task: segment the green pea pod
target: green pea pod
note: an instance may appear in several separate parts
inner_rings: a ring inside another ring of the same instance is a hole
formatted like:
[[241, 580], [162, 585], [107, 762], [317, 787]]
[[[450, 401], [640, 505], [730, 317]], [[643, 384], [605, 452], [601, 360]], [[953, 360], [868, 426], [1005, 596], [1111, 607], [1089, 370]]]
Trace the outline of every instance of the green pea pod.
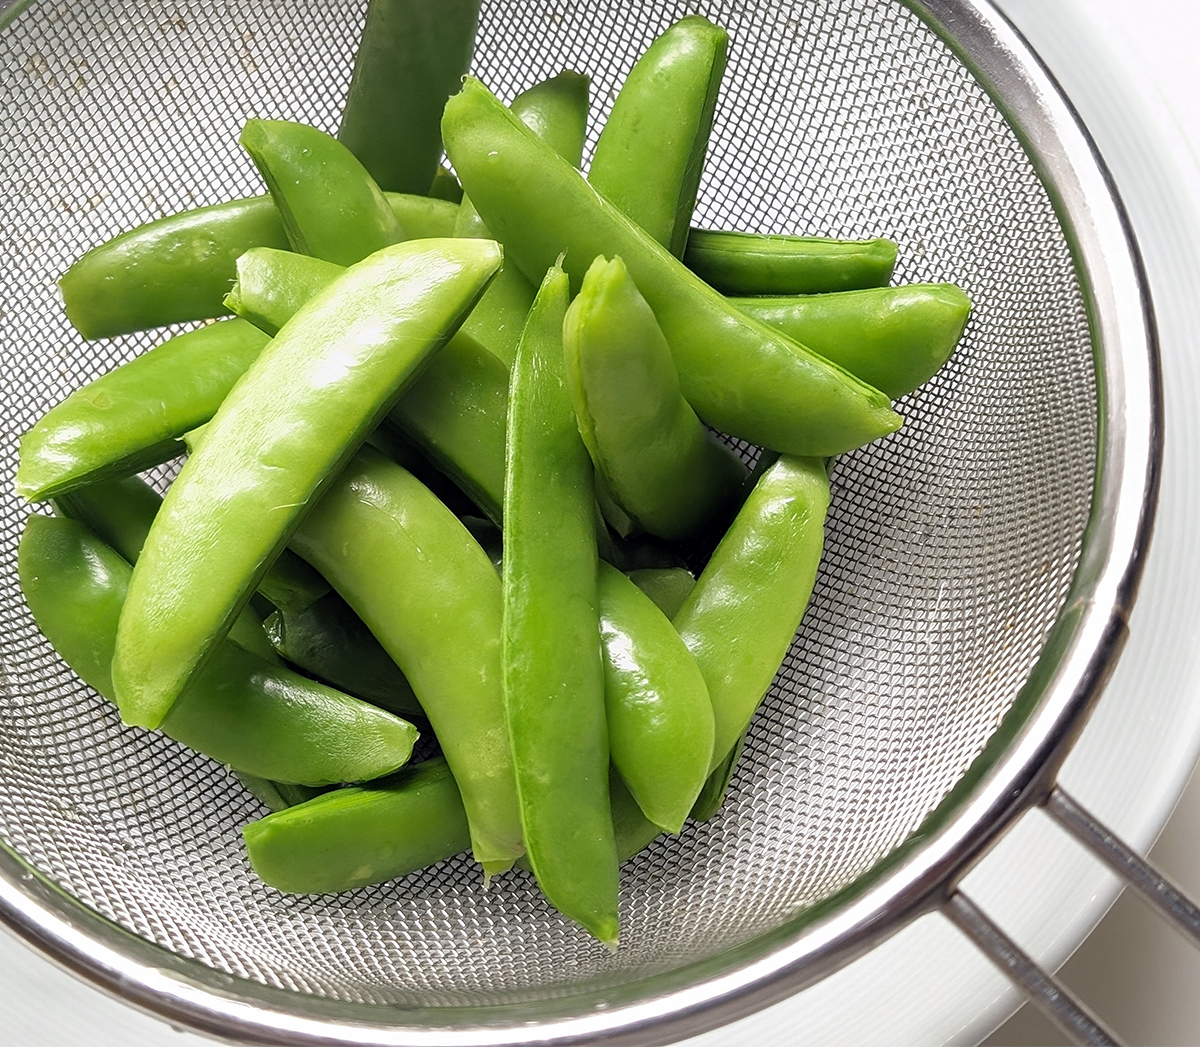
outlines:
[[245, 124], [238, 140], [257, 166], [281, 215], [289, 243], [295, 251], [347, 266], [407, 237], [379, 188], [358, 159], [340, 141], [312, 126], [289, 121], [252, 119]]
[[818, 238], [693, 229], [689, 237], [683, 259], [688, 268], [717, 290], [730, 295], [792, 295], [845, 291], [886, 286], [891, 278], [897, 255], [897, 245], [890, 240], [846, 241]]
[[[315, 785], [370, 779], [390, 772], [407, 761], [418, 733], [413, 726], [388, 713], [269, 663], [233, 643], [222, 643], [162, 723], [164, 733], [184, 744], [236, 769], [269, 779]], [[18, 549], [18, 570], [23, 592], [39, 627], [71, 668], [89, 685], [110, 700], [115, 699], [111, 668], [119, 618], [132, 571], [126, 561], [75, 520], [30, 516]]]
[[281, 811], [305, 802], [320, 794], [321, 790], [311, 787], [276, 782], [235, 770], [234, 775], [243, 786], [272, 812]]
[[720, 810], [724, 803], [731, 779], [744, 746], [746, 732], [743, 732], [731, 750], [713, 770], [706, 781], [690, 812], [690, 817], [697, 821], [708, 821]]
[[85, 484], [112, 477], [129, 475], [169, 460], [182, 452], [182, 434], [208, 420], [269, 339], [244, 320], [232, 319], [177, 336], [70, 394], [22, 436], [16, 480], [17, 492], [32, 501], [44, 500]]
[[[435, 356], [388, 415], [388, 421], [408, 434], [434, 464], [454, 480], [490, 518], [499, 519], [503, 497], [505, 430], [508, 394], [508, 368], [460, 329]], [[238, 281], [226, 300], [236, 312], [268, 331], [276, 331], [310, 298], [330, 283], [341, 270], [331, 264], [289, 252], [263, 249], [248, 252], [238, 262]]]
[[470, 66], [480, 0], [370, 0], [338, 135], [383, 188], [422, 194], [432, 183], [442, 150], [438, 121], [444, 104]]
[[463, 196], [462, 188], [457, 179], [451, 172], [439, 164], [436, 169], [427, 192], [428, 196], [458, 205], [461, 201]]
[[470, 842], [466, 817], [455, 781], [444, 759], [432, 759], [409, 767], [386, 781], [360, 787], [335, 790], [246, 825], [242, 830], [251, 866], [263, 882], [279, 890], [302, 894], [331, 893], [391, 880], [429, 866], [466, 850]]
[[212, 649], [298, 523], [309, 501], [329, 482], [404, 389], [432, 351], [444, 345], [502, 261], [496, 243], [479, 240], [424, 240], [391, 246], [352, 267], [290, 319], [222, 404], [196, 452], [188, 459], [155, 520], [132, 579], [112, 671], [122, 715], [129, 723], [157, 727], [190, 677]]
[[[236, 259], [253, 247], [289, 248], [289, 244], [279, 212], [269, 194], [182, 212], [136, 227], [91, 249], [75, 262], [58, 281], [68, 318], [83, 336], [90, 339], [113, 336], [170, 324], [212, 318], [226, 313], [221, 301], [234, 280]], [[391, 192], [385, 195], [400, 225], [411, 239], [452, 236], [457, 207], [444, 201]]]
[[293, 536], [293, 548], [317, 568], [362, 619], [407, 677], [439, 740], [467, 806], [474, 854], [489, 875], [507, 869], [523, 850], [512, 757], [508, 747], [500, 664], [501, 582], [486, 554], [452, 513], [413, 476], [372, 449], [364, 447], [315, 506]]
[[673, 619], [695, 584], [695, 579], [688, 569], [675, 567], [634, 569], [627, 572], [629, 579], [642, 590], [669, 619]]
[[688, 16], [671, 26], [650, 45], [634, 66], [619, 93], [597, 143], [588, 176], [591, 185], [677, 257], [683, 254], [712, 126], [718, 94], [726, 63], [728, 33], [701, 16]]
[[[519, 119], [561, 156], [578, 168], [582, 160], [589, 106], [590, 78], [566, 69], [554, 77], [533, 86], [516, 97], [510, 108]], [[511, 367], [535, 290], [533, 285], [516, 266], [508, 265], [500, 273], [469, 318], [464, 323], [464, 330]], [[463, 197], [455, 228], [455, 235], [470, 237], [491, 237], [468, 196]]]
[[795, 635], [815, 581], [823, 545], [825, 516], [829, 502], [829, 483], [824, 462], [783, 455], [759, 480], [673, 621], [676, 628], [698, 664], [712, 700], [716, 725], [713, 768], [722, 762], [743, 733], [771, 683]]
[[669, 832], [678, 833], [708, 777], [713, 743], [712, 705], [698, 667], [669, 620], [635, 584], [610, 565], [601, 563], [598, 578], [600, 625], [605, 661], [605, 694], [609, 744], [612, 761], [648, 818]]
[[594, 257], [620, 255], [656, 316], [674, 356], [684, 396], [705, 422], [746, 440], [790, 452], [824, 456], [843, 452], [898, 429], [902, 420], [891, 409], [885, 396], [775, 331], [738, 311], [593, 190], [573, 167], [544, 145], [478, 81], [467, 77], [462, 92], [448, 101], [442, 124], [446, 148], [467, 193], [515, 263], [528, 275], [544, 272], [562, 252], [576, 288]]
[[581, 291], [568, 309], [563, 333], [567, 378], [579, 428], [605, 489], [630, 518], [649, 533], [679, 541], [693, 537], [729, 511], [747, 471], [731, 450], [708, 432], [682, 395], [671, 351], [650, 308], [630, 278], [622, 259], [596, 259], [586, 274]]
[[603, 668], [598, 640], [597, 565], [592, 467], [578, 432], [565, 383], [562, 328], [570, 292], [565, 272], [551, 267], [530, 311], [514, 366], [508, 418], [508, 464], [503, 531], [504, 631], [504, 690], [527, 852], [539, 886], [553, 905], [605, 943], [615, 947], [618, 932], [617, 864], [608, 791], [608, 755]]
[[920, 387], [945, 364], [960, 340], [972, 306], [966, 294], [954, 284], [919, 284], [786, 298], [733, 298], [736, 307], [802, 342], [820, 354], [896, 399]]

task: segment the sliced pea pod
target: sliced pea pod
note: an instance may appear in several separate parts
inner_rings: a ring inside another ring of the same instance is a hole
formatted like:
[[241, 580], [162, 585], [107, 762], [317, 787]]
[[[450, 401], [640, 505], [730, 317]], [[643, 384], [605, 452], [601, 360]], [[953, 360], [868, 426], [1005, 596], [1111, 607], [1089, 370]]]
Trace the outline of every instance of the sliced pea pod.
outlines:
[[202, 664], [302, 517], [308, 502], [332, 479], [405, 388], [427, 356], [446, 342], [498, 267], [502, 256], [496, 243], [479, 240], [421, 240], [385, 248], [343, 274], [288, 322], [226, 399], [168, 493], [136, 566], [119, 632], [113, 675], [122, 714], [127, 722], [157, 727], [195, 670]]
[[706, 423], [748, 441], [790, 452], [822, 456], [838, 454], [896, 430], [902, 422], [883, 394], [733, 307], [595, 191], [574, 168], [541, 142], [476, 79], [467, 77], [462, 91], [448, 101], [442, 123], [445, 146], [467, 193], [512, 260], [529, 276], [544, 272], [565, 251], [565, 265], [576, 288], [595, 257], [621, 255], [639, 290], [652, 308], [675, 359], [684, 396]]
[[562, 328], [569, 295], [567, 275], [556, 266], [548, 272], [529, 315], [514, 367], [508, 424], [508, 463], [503, 531], [504, 631], [504, 692], [527, 854], [540, 888], [553, 905], [605, 943], [615, 946], [618, 932], [617, 865], [608, 787], [609, 756], [605, 716], [604, 675], [598, 638], [597, 560], [591, 463], [578, 431], [565, 385]]
[[[233, 643], [223, 643], [163, 721], [163, 733], [233, 768], [272, 780], [312, 785], [371, 779], [392, 771], [407, 762], [418, 733], [414, 727], [389, 713], [269, 663]], [[22, 588], [36, 622], [66, 663], [89, 685], [110, 700], [116, 700], [111, 671], [118, 622], [131, 574], [129, 563], [75, 520], [30, 516], [18, 550], [18, 570]]]
[[693, 229], [688, 239], [683, 262], [703, 280], [722, 293], [733, 295], [792, 295], [845, 291], [886, 286], [892, 275], [897, 255], [897, 245], [891, 240], [846, 241], [820, 238]]
[[568, 309], [563, 334], [569, 387], [581, 433], [605, 490], [637, 525], [651, 534], [680, 542], [696, 535], [731, 510], [747, 470], [729, 448], [707, 431], [683, 396], [670, 349], [651, 310], [619, 257], [610, 260], [596, 258], [586, 275], [580, 292]]
[[712, 127], [718, 94], [726, 63], [728, 33], [702, 16], [687, 16], [670, 27], [651, 44], [634, 66], [619, 93], [596, 146], [587, 179], [607, 199], [677, 257], [683, 254]]
[[954, 284], [916, 284], [903, 286], [790, 297], [734, 298], [734, 305], [753, 317], [778, 329], [896, 399], [920, 387], [942, 367], [958, 345], [972, 306], [966, 294]]

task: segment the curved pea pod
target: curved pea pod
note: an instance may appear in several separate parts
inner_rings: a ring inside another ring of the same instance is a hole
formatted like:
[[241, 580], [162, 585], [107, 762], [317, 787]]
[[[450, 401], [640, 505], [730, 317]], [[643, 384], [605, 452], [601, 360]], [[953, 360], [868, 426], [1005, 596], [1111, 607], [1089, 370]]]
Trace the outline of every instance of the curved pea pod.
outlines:
[[[261, 195], [170, 215], [132, 229], [89, 250], [60, 277], [59, 285], [68, 318], [83, 336], [90, 339], [113, 336], [164, 325], [222, 316], [226, 311], [221, 302], [235, 278], [235, 260], [253, 247], [289, 248], [280, 213], [269, 195]], [[402, 229], [413, 239], [452, 236], [457, 207], [444, 201], [391, 192], [385, 196]]]
[[439, 124], [442, 108], [470, 66], [480, 0], [370, 0], [367, 10], [338, 136], [384, 189], [423, 194], [434, 178], [442, 151]]
[[[409, 760], [417, 729], [389, 713], [269, 663], [233, 643], [223, 643], [162, 723], [163, 733], [233, 768], [269, 779], [311, 785], [370, 779], [391, 772]], [[70, 519], [30, 516], [18, 549], [18, 568], [22, 590], [39, 627], [70, 667], [88, 684], [108, 699], [114, 700], [111, 664], [120, 613], [132, 570], [126, 561], [79, 523]]]
[[486, 553], [447, 508], [413, 476], [372, 449], [364, 447], [316, 505], [294, 535], [292, 547], [320, 571], [362, 619], [407, 677], [441, 745], [467, 806], [474, 854], [489, 875], [507, 868], [523, 849], [512, 756], [508, 745], [501, 675], [501, 583]]
[[[514, 99], [510, 109], [537, 136], [577, 168], [581, 164], [589, 106], [590, 79], [586, 75], [567, 70], [524, 91]], [[491, 351], [508, 366], [512, 365], [528, 311], [534, 299], [535, 287], [515, 265], [508, 265], [501, 271], [464, 325], [464, 330]], [[474, 237], [491, 237], [469, 197], [463, 196], [454, 235]]]
[[592, 466], [577, 429], [565, 384], [562, 329], [569, 294], [566, 274], [556, 266], [548, 272], [528, 317], [514, 367], [508, 422], [508, 464], [503, 526], [504, 650], [504, 692], [527, 854], [540, 887], [553, 906], [613, 947], [618, 935], [617, 862], [608, 792], [609, 753], [605, 715], [604, 674], [598, 638], [597, 567]]
[[288, 321], [224, 402], [165, 498], [136, 566], [118, 636], [113, 675], [123, 719], [144, 726], [158, 726], [189, 678], [208, 655], [299, 522], [310, 500], [333, 478], [406, 387], [429, 355], [447, 341], [501, 262], [499, 245], [482, 240], [423, 240], [388, 247], [346, 271]]
[[638, 568], [626, 572], [630, 580], [649, 597], [668, 619], [672, 620], [695, 585], [695, 578], [686, 568], [674, 567], [664, 568]]
[[381, 783], [336, 790], [245, 825], [242, 831], [251, 867], [264, 883], [281, 891], [304, 894], [331, 893], [391, 880], [429, 866], [466, 850], [470, 842], [465, 812], [453, 777], [444, 759], [432, 759], [410, 767]]
[[701, 16], [688, 16], [670, 27], [652, 43], [634, 66], [619, 93], [597, 143], [587, 179], [607, 199], [677, 257], [683, 254], [712, 126], [718, 94], [726, 63], [728, 33]]
[[41, 501], [82, 485], [113, 477], [126, 476], [167, 461], [183, 452], [182, 434], [209, 420], [238, 379], [262, 351], [269, 338], [242, 319], [231, 319], [174, 337], [73, 392], [22, 435], [16, 481], [17, 492], [31, 501]]
[[[389, 414], [387, 421], [407, 433], [433, 463], [455, 481], [468, 496], [493, 519], [499, 519], [503, 499], [505, 438], [509, 376], [507, 367], [460, 329], [434, 357]], [[276, 331], [310, 298], [330, 283], [341, 270], [332, 264], [290, 252], [262, 249], [248, 252], [238, 262], [238, 280], [226, 301], [236, 312], [268, 331]]]
[[966, 294], [954, 284], [916, 284], [901, 286], [795, 297], [734, 298], [734, 304], [751, 316], [778, 329], [896, 399], [920, 387], [942, 367], [958, 345], [972, 306]]
[[276, 782], [235, 770], [234, 776], [243, 786], [273, 813], [308, 801], [321, 793], [319, 788]]
[[345, 266], [351, 265], [381, 249], [404, 239], [406, 235], [375, 181], [354, 155], [337, 139], [309, 125], [289, 121], [252, 119], [245, 123], [239, 139], [262, 176], [279, 211], [289, 243], [294, 250]]
[[713, 745], [713, 713], [706, 686], [695, 661], [666, 617], [635, 584], [610, 565], [600, 563], [598, 579], [600, 625], [605, 661], [605, 701], [611, 758], [644, 813], [653, 822], [671, 833], [678, 833], [708, 777]]
[[789, 452], [823, 456], [841, 453], [896, 430], [901, 422], [883, 394], [789, 339], [737, 310], [598, 194], [573, 167], [542, 143], [478, 81], [467, 77], [462, 92], [449, 100], [443, 119], [443, 139], [466, 192], [514, 262], [529, 276], [542, 273], [565, 251], [565, 265], [576, 288], [595, 257], [620, 255], [638, 288], [654, 312], [675, 359], [683, 394], [703, 421], [748, 441]]
[[567, 378], [579, 429], [608, 494], [633, 521], [649, 533], [679, 541], [695, 536], [730, 508], [747, 472], [734, 453], [707, 431], [681, 393], [678, 374], [669, 347], [649, 306], [633, 283], [622, 260], [597, 258], [586, 274], [581, 291], [567, 311], [563, 334]]
[[688, 238], [683, 262], [702, 279], [717, 290], [730, 295], [792, 295], [843, 291], [886, 286], [892, 275], [897, 255], [897, 245], [890, 240], [844, 241], [832, 239], [693, 229]]
[[825, 517], [829, 503], [829, 483], [824, 462], [783, 455], [763, 475], [737, 515], [673, 622], [696, 661], [709, 690], [715, 716], [714, 768], [723, 761], [741, 736], [769, 687], [795, 635], [813, 587], [823, 546]]

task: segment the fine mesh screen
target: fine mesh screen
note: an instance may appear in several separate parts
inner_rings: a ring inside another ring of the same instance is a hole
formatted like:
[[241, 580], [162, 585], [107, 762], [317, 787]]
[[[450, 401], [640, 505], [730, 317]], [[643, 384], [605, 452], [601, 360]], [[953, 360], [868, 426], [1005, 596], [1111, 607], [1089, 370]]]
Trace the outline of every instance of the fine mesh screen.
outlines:
[[1087, 321], [1068, 246], [1046, 195], [1010, 127], [949, 49], [899, 3], [883, 0], [765, 3], [494, 2], [485, 4], [475, 70], [504, 98], [567, 65], [594, 77], [592, 141], [635, 55], [674, 18], [698, 9], [731, 30], [731, 56], [696, 221], [709, 227], [894, 238], [900, 245], [897, 281], [954, 280], [970, 292], [976, 307], [958, 356], [930, 385], [898, 404], [907, 424], [899, 434], [837, 461], [824, 565], [803, 627], [753, 728], [726, 809], [713, 821], [657, 842], [623, 869], [621, 950], [612, 956], [544, 904], [523, 872], [500, 878], [485, 892], [475, 869], [462, 857], [389, 884], [332, 897], [289, 897], [259, 885], [245, 863], [239, 826], [265, 812], [223, 769], [163, 738], [120, 726], [116, 712], [72, 676], [37, 633], [15, 586], [15, 546], [27, 508], [11, 493], [18, 434], [71, 389], [162, 339], [162, 331], [86, 344], [65, 323], [53, 281], [81, 251], [131, 225], [179, 209], [263, 190], [235, 138], [247, 116], [295, 117], [334, 131], [363, 11], [360, 0], [117, 0], [42, 0], [0, 35], [3, 83], [0, 387], [4, 396], [0, 509], [0, 837], [87, 905], [150, 940], [227, 972], [341, 1000], [424, 1005], [511, 1002], [631, 981], [723, 950], [775, 926], [862, 874], [910, 833], [960, 777], [1013, 702], [1073, 575], [1090, 501], [1096, 440], [1094, 373]]

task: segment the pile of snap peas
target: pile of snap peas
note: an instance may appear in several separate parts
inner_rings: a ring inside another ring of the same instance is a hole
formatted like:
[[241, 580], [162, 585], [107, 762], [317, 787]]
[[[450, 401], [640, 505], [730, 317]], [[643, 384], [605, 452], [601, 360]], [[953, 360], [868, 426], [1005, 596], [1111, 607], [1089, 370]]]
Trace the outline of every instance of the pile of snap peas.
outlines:
[[[690, 228], [726, 59], [727, 32], [698, 15], [668, 26], [630, 71], [582, 175], [590, 80], [568, 69], [503, 104], [468, 70], [479, 0], [371, 0], [338, 137], [299, 123], [251, 118], [239, 137], [268, 194], [163, 217], [91, 249], [60, 280], [67, 317], [86, 339], [204, 320], [70, 394], [22, 436], [17, 491], [55, 512], [30, 514], [17, 556], [21, 584], [36, 622], [65, 661], [133, 726], [158, 730], [228, 766], [273, 813], [243, 828], [250, 864], [266, 884], [287, 892], [334, 892], [395, 878], [469, 849], [487, 878], [524, 867], [559, 911], [613, 948], [618, 940], [618, 865], [658, 836], [718, 811], [746, 731], [796, 632], [817, 576], [829, 499], [828, 459], [899, 429], [891, 401], [919, 387], [946, 362], [962, 334], [971, 303], [951, 284], [889, 287], [897, 246], [884, 238], [860, 243]], [[165, 499], [136, 475], [187, 452]], [[713, 430], [763, 447], [751, 472]], [[417, 736], [432, 732], [441, 755], [410, 764]]]

